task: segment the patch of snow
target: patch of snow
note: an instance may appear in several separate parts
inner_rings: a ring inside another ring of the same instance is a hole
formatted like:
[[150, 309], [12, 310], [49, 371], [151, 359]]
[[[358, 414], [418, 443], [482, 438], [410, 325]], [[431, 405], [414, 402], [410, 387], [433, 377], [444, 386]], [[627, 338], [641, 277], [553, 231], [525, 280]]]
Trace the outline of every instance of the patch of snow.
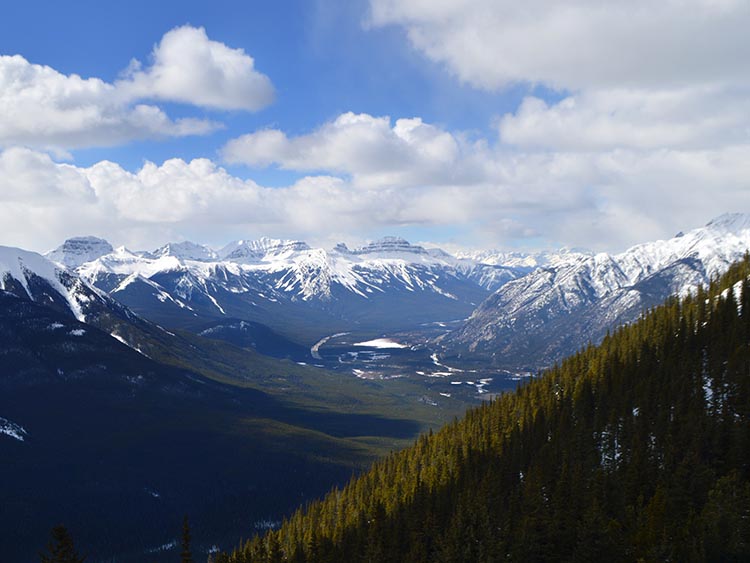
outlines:
[[149, 495], [152, 497], [157, 499], [161, 497], [160, 493], [152, 489], [148, 488], [144, 488], [144, 491]]
[[22, 426], [0, 416], [0, 433], [11, 437], [19, 441], [23, 442], [28, 434], [26, 430]]
[[408, 348], [408, 346], [397, 342], [389, 338], [379, 338], [371, 340], [357, 343], [353, 344], [354, 346], [365, 347], [369, 347], [381, 349], [395, 349]]
[[74, 329], [67, 333], [71, 336], [75, 336], [80, 337], [86, 334], [86, 330], [82, 329]]
[[148, 549], [148, 553], [156, 553], [170, 551], [174, 549], [178, 546], [178, 540], [173, 540], [161, 545], [154, 548]]
[[123, 344], [136, 351], [145, 357], [150, 359], [150, 356], [149, 356], [139, 348], [136, 346], [132, 345], [128, 342], [121, 336], [114, 332], [110, 335]]

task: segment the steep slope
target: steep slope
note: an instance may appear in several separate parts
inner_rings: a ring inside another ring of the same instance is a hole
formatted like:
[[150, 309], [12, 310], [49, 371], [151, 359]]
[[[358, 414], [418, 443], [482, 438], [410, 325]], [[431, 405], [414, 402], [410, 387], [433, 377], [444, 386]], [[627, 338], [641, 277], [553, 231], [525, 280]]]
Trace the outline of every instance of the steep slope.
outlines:
[[59, 311], [67, 313], [84, 322], [107, 317], [128, 319], [131, 314], [103, 292], [84, 282], [76, 274], [56, 265], [39, 254], [12, 247], [0, 246], [0, 290], [49, 306]]
[[499, 561], [570, 562], [577, 561], [745, 561], [750, 559], [750, 463], [750, 258], [744, 259], [706, 290], [680, 300], [674, 298], [635, 323], [622, 328], [597, 347], [589, 347], [516, 391], [468, 412], [464, 419], [419, 439], [414, 446], [375, 464], [369, 472], [295, 514], [281, 528], [242, 544], [233, 553], [220, 556], [216, 562], [249, 563], [273, 561], [422, 562], [469, 563]]
[[[234, 335], [244, 348], [186, 333], [170, 332], [134, 314], [118, 302], [38, 254], [0, 246], [0, 457], [3, 509], [0, 519], [0, 553], [11, 561], [31, 560], [50, 527], [61, 521], [80, 531], [95, 560], [141, 561], [146, 550], [169, 542], [173, 537], [172, 515], [190, 512], [203, 528], [199, 538], [201, 549], [234, 536], [223, 526], [279, 518], [300, 500], [348, 477], [362, 462], [407, 441], [423, 427], [451, 417], [456, 411], [431, 407], [420, 402], [425, 390], [402, 381], [386, 386], [270, 358], [245, 348], [253, 348], [272, 354], [282, 338], [260, 326], [240, 322]], [[232, 467], [213, 468], [212, 460], [227, 456], [236, 460]], [[232, 327], [212, 324], [203, 331], [220, 332]]]
[[656, 305], [671, 295], [684, 295], [725, 271], [730, 263], [741, 258], [750, 246], [750, 215], [730, 214], [719, 217], [705, 226], [667, 240], [638, 245], [618, 255], [597, 254], [593, 256], [579, 255], [572, 261], [557, 261], [504, 285], [480, 305], [462, 327], [441, 339], [444, 355], [487, 360], [506, 366], [534, 368], [551, 364], [589, 342], [600, 342], [608, 330], [636, 319], [643, 310]]
[[[0, 546], [3, 561], [32, 561], [51, 527], [64, 521], [87, 547], [91, 560], [156, 561], [160, 555], [146, 553], [173, 540], [179, 528], [178, 515], [190, 513], [196, 527], [196, 551], [207, 549], [213, 542], [222, 542], [242, 532], [247, 523], [278, 519], [298, 502], [350, 476], [353, 469], [373, 455], [372, 443], [400, 441], [416, 432], [419, 425], [413, 421], [369, 414], [354, 403], [373, 392], [364, 388], [361, 397], [338, 396], [341, 412], [302, 405], [256, 390], [217, 383], [189, 369], [172, 367], [157, 363], [88, 324], [80, 323], [68, 314], [0, 290], [0, 494], [2, 498]], [[230, 465], [217, 466], [215, 459], [233, 458]], [[269, 379], [280, 374], [268, 371]], [[369, 396], [375, 406], [379, 398]]]

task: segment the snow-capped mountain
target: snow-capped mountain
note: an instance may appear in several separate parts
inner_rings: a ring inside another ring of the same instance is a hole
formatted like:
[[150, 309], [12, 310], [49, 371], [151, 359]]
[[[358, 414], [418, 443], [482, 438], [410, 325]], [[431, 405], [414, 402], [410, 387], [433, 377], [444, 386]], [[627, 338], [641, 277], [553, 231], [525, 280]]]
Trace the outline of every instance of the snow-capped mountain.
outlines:
[[218, 252], [218, 256], [227, 261], [243, 263], [248, 262], [259, 261], [273, 257], [280, 257], [297, 252], [310, 250], [310, 246], [301, 241], [273, 239], [262, 237], [261, 239], [255, 240], [242, 240], [234, 241], [225, 246]]
[[499, 364], [536, 367], [553, 362], [591, 341], [598, 342], [607, 330], [636, 319], [644, 309], [658, 304], [672, 294], [683, 295], [708, 282], [711, 277], [724, 272], [731, 263], [741, 258], [750, 246], [750, 215], [728, 214], [717, 218], [705, 226], [669, 239], [637, 245], [618, 255], [599, 254], [574, 256], [570, 261], [557, 259], [527, 275], [504, 285], [481, 304], [462, 327], [442, 338], [440, 344], [445, 347], [445, 355], [489, 357]]
[[160, 327], [141, 318], [117, 300], [80, 277], [75, 271], [64, 268], [37, 253], [11, 247], [0, 246], [0, 295], [22, 301], [29, 301], [96, 328], [139, 351], [145, 341], [151, 341], [150, 346], [155, 346], [168, 333]]
[[[102, 304], [106, 298], [99, 292], [65, 269], [36, 253], [12, 247], [0, 246], [0, 290], [50, 306], [58, 310], [66, 311], [74, 316], [80, 321], [85, 322], [86, 315], [96, 303]], [[74, 245], [69, 246], [75, 248], [75, 255], [80, 256], [78, 252], [79, 248]]]
[[169, 243], [156, 250], [152, 253], [154, 257], [171, 256], [184, 259], [203, 261], [218, 260], [218, 253], [206, 246], [186, 241], [177, 243]]
[[499, 265], [507, 267], [516, 267], [527, 268], [531, 270], [541, 267], [556, 266], [575, 261], [583, 257], [592, 256], [587, 250], [562, 248], [556, 251], [543, 251], [531, 253], [521, 252], [494, 250], [459, 251], [455, 253], [455, 257], [490, 265]]
[[91, 236], [77, 237], [68, 239], [59, 247], [49, 252], [45, 255], [49, 260], [63, 265], [69, 268], [76, 268], [82, 264], [96, 259], [112, 252], [113, 248], [110, 243], [103, 239]]
[[122, 247], [77, 266], [76, 271], [82, 278], [133, 309], [143, 316], [166, 326], [195, 327], [208, 320], [232, 318], [263, 322], [286, 333], [311, 330], [316, 336], [329, 330], [350, 329], [353, 325], [382, 328], [405, 328], [426, 322], [464, 318], [493, 290], [529, 271], [527, 267], [511, 267], [458, 258], [437, 249], [427, 250], [400, 238], [389, 237], [352, 250], [342, 243], [330, 250], [311, 247], [303, 241], [268, 239], [234, 241], [218, 251], [192, 243], [168, 244], [152, 252], [134, 252]]

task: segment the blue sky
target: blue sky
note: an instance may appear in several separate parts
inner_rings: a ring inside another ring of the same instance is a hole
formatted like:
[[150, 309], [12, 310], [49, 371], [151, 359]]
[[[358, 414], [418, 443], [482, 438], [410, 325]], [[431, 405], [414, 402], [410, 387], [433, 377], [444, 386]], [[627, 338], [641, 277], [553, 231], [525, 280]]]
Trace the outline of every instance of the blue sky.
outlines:
[[[473, 0], [424, 2], [420, 0], [224, 2], [170, 2], [23, 2], [6, 6], [0, 24], [0, 84], [6, 81], [0, 104], [7, 125], [0, 135], [0, 219], [6, 225], [5, 242], [43, 250], [66, 236], [91, 233], [136, 247], [189, 238], [216, 245], [235, 237], [280, 236], [331, 244], [337, 240], [355, 243], [391, 233], [450, 246], [521, 248], [580, 246], [609, 250], [698, 226], [723, 211], [747, 211], [748, 49], [743, 30], [749, 13], [742, 2], [691, 0], [692, 12], [646, 2], [614, 2], [607, 8], [575, 0], [563, 10], [546, 0], [534, 0], [522, 11], [508, 1]], [[228, 73], [229, 65], [205, 69], [202, 55], [185, 54], [196, 40], [205, 48], [235, 54], [262, 87], [266, 80], [274, 95], [245, 104], [236, 100], [254, 97], [253, 84]], [[72, 74], [82, 77], [88, 90], [71, 94]], [[222, 76], [226, 87], [212, 87], [210, 76]], [[689, 43], [700, 32], [709, 47]], [[28, 230], [35, 220], [48, 227], [42, 232]], [[124, 75], [133, 58], [141, 67]], [[143, 105], [153, 118], [137, 117]]]

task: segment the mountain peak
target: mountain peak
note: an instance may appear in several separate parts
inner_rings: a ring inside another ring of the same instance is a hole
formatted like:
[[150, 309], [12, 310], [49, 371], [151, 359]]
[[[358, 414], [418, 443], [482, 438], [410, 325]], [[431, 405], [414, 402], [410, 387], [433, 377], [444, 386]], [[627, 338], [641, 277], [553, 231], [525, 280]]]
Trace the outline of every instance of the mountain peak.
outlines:
[[104, 239], [93, 236], [82, 236], [66, 239], [64, 243], [55, 249], [45, 254], [45, 258], [69, 268], [75, 268], [85, 263], [96, 259], [113, 251], [112, 245]]
[[705, 227], [717, 230], [721, 230], [727, 232], [738, 232], [750, 229], [750, 214], [740, 213], [725, 213], [711, 220]]
[[206, 246], [187, 241], [181, 242], [171, 242], [153, 251], [152, 255], [156, 257], [171, 256], [183, 259], [202, 261], [210, 261], [218, 259], [217, 253]]
[[303, 241], [276, 239], [261, 237], [260, 239], [248, 240], [238, 240], [228, 244], [217, 253], [224, 260], [239, 262], [249, 260], [253, 261], [260, 260], [268, 256], [276, 256], [284, 253], [306, 251], [311, 249], [309, 245]]
[[387, 236], [354, 250], [353, 253], [358, 254], [389, 253], [399, 253], [426, 254], [427, 252], [423, 247], [411, 244], [406, 240], [400, 237], [392, 236]]

